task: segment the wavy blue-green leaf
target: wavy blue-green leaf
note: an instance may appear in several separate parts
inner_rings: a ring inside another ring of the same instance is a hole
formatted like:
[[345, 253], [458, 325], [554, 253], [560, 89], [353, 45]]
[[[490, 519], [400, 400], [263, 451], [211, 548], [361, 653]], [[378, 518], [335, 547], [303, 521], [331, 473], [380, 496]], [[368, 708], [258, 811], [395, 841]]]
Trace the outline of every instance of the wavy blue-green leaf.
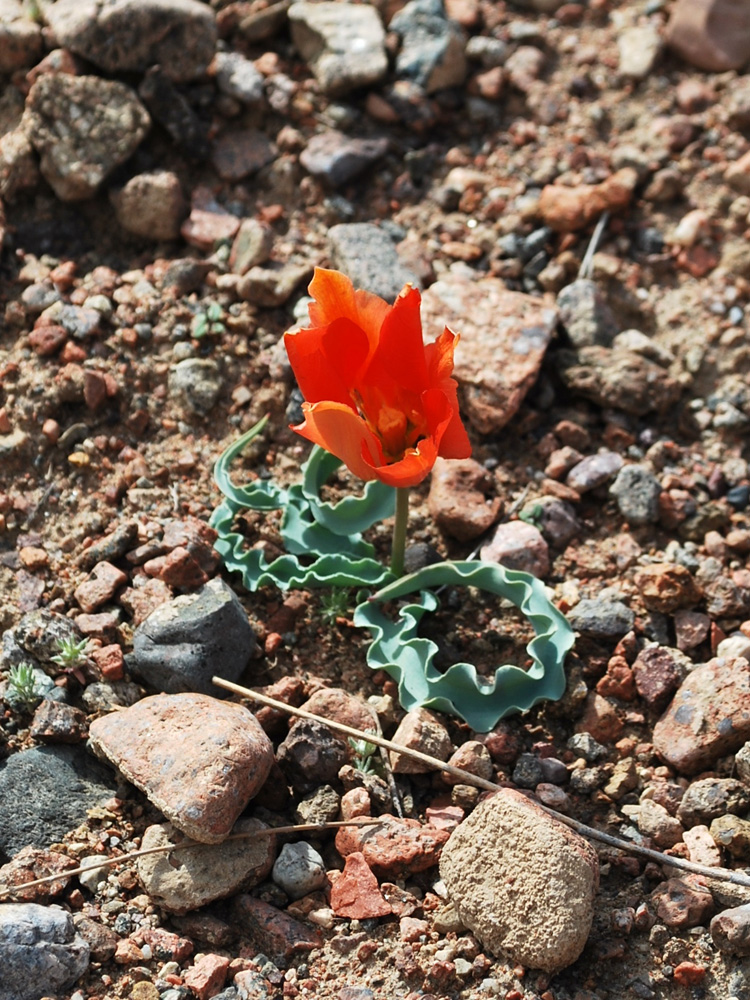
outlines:
[[224, 451], [214, 465], [214, 478], [219, 488], [227, 498], [242, 507], [263, 510], [279, 509], [287, 504], [287, 493], [269, 480], [257, 480], [240, 487], [234, 486], [228, 469], [234, 460], [263, 430], [270, 418], [266, 415]]
[[320, 524], [336, 535], [349, 535], [363, 532], [377, 522], [394, 515], [396, 490], [376, 480], [365, 483], [362, 496], [348, 496], [334, 504], [318, 500], [322, 487], [341, 464], [340, 460], [319, 446], [315, 446], [303, 468], [302, 493], [309, 503], [313, 518]]
[[283, 590], [291, 588], [377, 586], [392, 578], [389, 570], [378, 561], [365, 555], [359, 555], [356, 545], [353, 552], [342, 552], [347, 540], [336, 535], [337, 550], [323, 555], [309, 551], [310, 563], [302, 563], [298, 555], [290, 553], [279, 557], [269, 563], [260, 549], [248, 549], [246, 537], [232, 530], [233, 520], [245, 508], [227, 499], [214, 510], [209, 523], [219, 533], [214, 547], [220, 554], [227, 570], [240, 572], [245, 588], [252, 592], [264, 585], [274, 585]]
[[[480, 561], [465, 561], [432, 565], [387, 585], [355, 609], [354, 624], [369, 629], [374, 639], [367, 652], [367, 664], [374, 669], [383, 669], [397, 681], [401, 706], [407, 710], [422, 706], [457, 715], [478, 732], [490, 731], [505, 715], [527, 710], [540, 701], [560, 699], [565, 689], [564, 659], [574, 642], [574, 633], [566, 619], [548, 599], [541, 581], [527, 573]], [[442, 674], [433, 664], [437, 646], [431, 640], [419, 637], [417, 632], [421, 617], [438, 606], [438, 599], [429, 588], [447, 586], [475, 586], [510, 600], [531, 622], [536, 635], [526, 647], [533, 664], [527, 671], [513, 665], [499, 665], [491, 682], [480, 679], [473, 664], [463, 662], [455, 664]], [[395, 622], [384, 616], [380, 604], [402, 597], [419, 591], [419, 599], [402, 607]]]

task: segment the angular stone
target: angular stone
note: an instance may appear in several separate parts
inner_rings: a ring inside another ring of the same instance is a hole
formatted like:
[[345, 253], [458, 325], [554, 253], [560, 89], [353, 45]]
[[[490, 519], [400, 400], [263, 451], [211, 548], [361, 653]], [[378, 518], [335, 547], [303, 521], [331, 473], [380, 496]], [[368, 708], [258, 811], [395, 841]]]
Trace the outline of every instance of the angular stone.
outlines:
[[446, 324], [462, 337], [456, 351], [454, 370], [463, 404], [462, 409], [479, 433], [487, 434], [497, 432], [514, 416], [527, 392], [536, 380], [544, 354], [557, 325], [557, 310], [528, 295], [510, 291], [500, 279], [487, 276], [474, 280], [461, 273], [448, 272], [423, 292], [422, 317], [424, 328], [430, 338], [440, 332]]
[[512, 569], [522, 570], [542, 579], [549, 571], [549, 552], [547, 543], [537, 527], [524, 521], [518, 520], [499, 524], [491, 540], [480, 549], [480, 557], [482, 561], [497, 563]]
[[609, 347], [620, 328], [598, 284], [590, 279], [579, 278], [562, 288], [557, 297], [557, 305], [560, 311], [560, 320], [575, 348], [597, 344]]
[[[393, 736], [393, 742], [401, 746], [424, 753], [441, 761], [447, 761], [454, 749], [446, 728], [435, 714], [424, 708], [418, 708], [410, 711], [405, 715]], [[434, 770], [434, 766], [405, 754], [391, 750], [390, 755], [391, 766], [394, 772], [407, 774], [426, 773]]]
[[[33, 189], [39, 181], [39, 171], [34, 150], [29, 139], [20, 128], [0, 136], [0, 197], [12, 203], [20, 192]], [[2, 31], [2, 24], [0, 19], [0, 34]], [[3, 46], [0, 39], [0, 52]]]
[[266, 308], [275, 308], [286, 303], [300, 282], [309, 277], [311, 270], [310, 265], [291, 262], [271, 262], [264, 267], [254, 266], [241, 277], [237, 285], [237, 293], [240, 298]]
[[618, 453], [605, 450], [594, 455], [588, 456], [574, 466], [570, 471], [566, 480], [566, 484], [581, 495], [608, 482], [622, 467], [624, 461]]
[[639, 417], [653, 411], [665, 412], [677, 402], [682, 392], [681, 384], [659, 365], [641, 355], [629, 350], [591, 346], [575, 351], [562, 350], [557, 353], [558, 371], [566, 388], [604, 408], [614, 408]]
[[140, 73], [158, 63], [174, 81], [185, 82], [202, 75], [214, 56], [217, 34], [212, 8], [195, 0], [112, 0], [105, 4], [92, 0], [59, 0], [45, 11], [45, 16], [60, 45], [82, 56], [107, 73]]
[[375, 84], [387, 75], [388, 61], [385, 48], [385, 31], [377, 9], [371, 6], [328, 2], [303, 2], [293, 3], [288, 14], [293, 44], [311, 68], [323, 92], [329, 95], [346, 94], [357, 88]]
[[744, 814], [750, 806], [750, 792], [742, 782], [732, 778], [706, 778], [691, 783], [681, 801], [677, 813], [678, 817], [683, 824], [688, 827], [707, 822], [727, 814]]
[[187, 409], [198, 416], [207, 416], [218, 400], [223, 384], [220, 370], [216, 361], [209, 358], [185, 358], [170, 369], [169, 378], [169, 394]]
[[670, 848], [681, 841], [683, 837], [683, 826], [677, 819], [670, 815], [665, 807], [649, 799], [645, 799], [641, 802], [637, 820], [638, 829], [645, 836], [652, 840], [657, 848]]
[[[145, 850], [158, 847], [174, 847], [169, 853], [151, 854], [137, 859], [138, 880], [155, 904], [171, 913], [183, 914], [255, 886], [269, 875], [275, 858], [276, 844], [274, 835], [250, 836], [204, 848], [179, 850], [180, 845], [189, 842], [171, 823], [151, 825], [145, 830], [141, 847]], [[232, 830], [232, 834], [249, 834], [267, 829], [265, 824], [254, 818], [239, 819]]]
[[713, 898], [705, 885], [695, 876], [687, 876], [683, 878], [673, 878], [659, 884], [652, 894], [652, 899], [656, 906], [657, 915], [662, 923], [669, 927], [684, 929], [705, 924], [712, 914], [714, 907]]
[[[340, 688], [320, 688], [311, 695], [300, 707], [307, 711], [323, 718], [344, 724], [364, 732], [376, 731], [377, 727], [376, 718], [372, 709], [359, 698]], [[349, 746], [346, 736], [332, 729], [333, 735]]]
[[277, 150], [264, 133], [254, 129], [225, 131], [214, 140], [211, 158], [213, 164], [220, 177], [225, 180], [235, 182], [257, 173], [276, 158]]
[[662, 563], [654, 563], [642, 567], [636, 575], [635, 581], [644, 603], [649, 610], [656, 611], [667, 614], [674, 612], [681, 608], [693, 607], [701, 599], [701, 589], [688, 569], [680, 564]]
[[459, 86], [464, 82], [467, 66], [464, 50], [465, 44], [463, 33], [456, 22], [448, 19], [442, 0], [411, 0], [390, 21], [389, 30], [396, 32], [401, 38], [401, 48], [396, 59], [396, 70], [399, 77], [413, 81], [428, 94], [447, 88]]
[[420, 288], [419, 278], [400, 260], [395, 244], [388, 233], [381, 227], [371, 223], [344, 223], [332, 227], [328, 232], [332, 265], [350, 277], [355, 287], [365, 289], [392, 303], [407, 283]]
[[274, 241], [274, 233], [270, 226], [255, 219], [249, 218], [242, 221], [233, 244], [229, 260], [230, 267], [235, 274], [243, 275], [253, 267], [266, 262], [270, 257]]
[[428, 503], [431, 516], [440, 529], [461, 541], [468, 541], [481, 535], [493, 524], [500, 512], [501, 499], [494, 495], [495, 478], [481, 465], [473, 459], [449, 460], [438, 458], [433, 468]]
[[236, 820], [264, 783], [273, 763], [273, 747], [252, 714], [244, 706], [216, 700], [201, 693], [149, 696], [129, 708], [97, 719], [91, 724], [90, 739], [96, 752], [110, 761], [157, 806], [180, 831], [202, 843], [219, 843], [229, 834]]
[[151, 240], [174, 240], [179, 238], [181, 225], [187, 213], [187, 207], [178, 176], [170, 171], [159, 170], [133, 176], [120, 190], [110, 195], [120, 225], [127, 231]]
[[383, 157], [389, 148], [389, 140], [385, 138], [362, 139], [349, 137], [334, 129], [314, 134], [300, 155], [300, 162], [309, 173], [336, 188], [344, 185]]
[[67, 991], [88, 968], [90, 951], [88, 943], [75, 931], [72, 915], [57, 907], [45, 907], [35, 903], [2, 903], [0, 907], [0, 999], [5, 1000], [37, 1000], [43, 994]]
[[[68, 886], [71, 876], [66, 874], [66, 869], [78, 867], [78, 862], [64, 854], [39, 848], [27, 847], [17, 853], [9, 863], [0, 868], [0, 884], [3, 894], [12, 892], [15, 902], [31, 902], [45, 904], [60, 896]], [[24, 884], [58, 874], [58, 877], [42, 884], [24, 888]]]
[[663, 708], [677, 689], [683, 677], [684, 669], [678, 662], [674, 653], [668, 647], [652, 646], [640, 651], [632, 667], [635, 684], [639, 694], [651, 708]]
[[133, 670], [153, 687], [172, 694], [184, 691], [195, 691], [224, 698], [225, 692], [212, 684], [211, 677], [216, 675], [231, 681], [237, 681], [257, 647], [254, 634], [242, 605], [230, 587], [219, 578], [211, 581], [194, 594], [184, 595], [160, 606], [137, 628], [133, 640], [133, 652], [129, 662]]
[[90, 76], [61, 75], [42, 75], [29, 91], [24, 118], [24, 128], [41, 158], [40, 171], [62, 201], [77, 201], [91, 198], [108, 175], [131, 156], [144, 138], [150, 126], [149, 115], [132, 90], [121, 82]]
[[539, 201], [538, 211], [543, 221], [555, 231], [566, 233], [582, 229], [594, 222], [606, 211], [613, 213], [624, 210], [629, 204], [638, 179], [636, 170], [626, 166], [599, 184], [586, 184], [570, 187], [559, 184], [546, 185], [543, 189]]
[[107, 561], [103, 561], [94, 566], [86, 580], [75, 589], [75, 596], [82, 610], [87, 613], [91, 613], [113, 598], [117, 591], [128, 582], [128, 577], [123, 571]]
[[377, 879], [369, 867], [362, 852], [354, 852], [346, 858], [344, 870], [333, 883], [330, 900], [331, 907], [336, 916], [362, 920], [376, 918], [389, 915], [393, 910], [380, 891]]
[[[240, 894], [234, 898], [232, 909], [234, 918], [244, 934], [250, 938], [256, 949], [274, 957], [289, 958], [298, 951], [308, 951], [321, 946], [321, 936], [318, 932], [274, 907], [246, 894]], [[239, 983], [241, 972], [235, 979], [235, 983]]]
[[440, 873], [463, 924], [474, 933], [489, 951], [505, 956], [512, 962], [554, 973], [573, 963], [582, 951], [591, 928], [595, 893], [598, 885], [598, 859], [592, 846], [519, 792], [507, 788], [484, 800], [451, 836], [441, 858]]
[[714, 659], [695, 668], [685, 679], [667, 710], [654, 728], [653, 741], [656, 752], [680, 773], [693, 774], [708, 768], [720, 757], [738, 750], [750, 737], [750, 664], [744, 657], [729, 661]]
[[381, 824], [374, 827], [346, 827], [339, 830], [336, 836], [336, 849], [345, 858], [356, 851], [362, 853], [368, 866], [378, 878], [392, 880], [402, 878], [406, 875], [426, 870], [437, 863], [442, 848], [448, 838], [447, 831], [428, 826], [411, 819], [400, 819], [385, 813], [380, 816]]
[[264, 78], [251, 60], [246, 58], [240, 52], [217, 52], [214, 59], [213, 68], [217, 85], [221, 92], [240, 101], [244, 104], [253, 105], [262, 103], [264, 98]]

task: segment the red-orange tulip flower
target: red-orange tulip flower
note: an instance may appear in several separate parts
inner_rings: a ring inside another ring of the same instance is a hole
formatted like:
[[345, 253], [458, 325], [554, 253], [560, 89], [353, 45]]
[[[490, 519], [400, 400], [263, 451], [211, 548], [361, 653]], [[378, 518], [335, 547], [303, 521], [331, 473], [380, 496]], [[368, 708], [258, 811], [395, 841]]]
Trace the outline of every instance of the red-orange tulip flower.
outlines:
[[377, 479], [393, 487], [410, 487], [424, 480], [438, 457], [468, 458], [472, 450], [459, 414], [455, 379], [451, 379], [454, 347], [459, 337], [446, 328], [434, 343], [424, 346], [420, 318], [420, 293], [407, 284], [391, 307], [376, 295], [354, 289], [351, 280], [337, 271], [317, 268], [308, 290], [315, 301], [309, 307], [311, 327], [284, 335], [289, 359], [303, 396], [304, 422], [293, 429], [339, 458], [356, 475], [365, 480]]

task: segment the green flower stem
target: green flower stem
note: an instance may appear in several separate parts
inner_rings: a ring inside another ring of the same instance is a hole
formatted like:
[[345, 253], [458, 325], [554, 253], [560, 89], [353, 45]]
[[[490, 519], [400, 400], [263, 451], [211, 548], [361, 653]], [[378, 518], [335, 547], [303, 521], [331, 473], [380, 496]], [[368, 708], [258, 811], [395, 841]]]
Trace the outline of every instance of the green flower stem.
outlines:
[[409, 487], [396, 489], [396, 506], [391, 559], [391, 572], [398, 578], [404, 575], [404, 559], [409, 507]]

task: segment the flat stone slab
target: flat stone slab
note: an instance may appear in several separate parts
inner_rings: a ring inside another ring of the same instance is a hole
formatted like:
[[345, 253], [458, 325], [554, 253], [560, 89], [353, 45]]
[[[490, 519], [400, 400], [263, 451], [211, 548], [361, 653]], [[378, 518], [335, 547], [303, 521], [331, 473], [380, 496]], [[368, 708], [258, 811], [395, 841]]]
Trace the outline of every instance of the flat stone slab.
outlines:
[[660, 756], [682, 774], [694, 774], [709, 768], [719, 757], [738, 751], [750, 737], [750, 664], [743, 656], [732, 660], [714, 659], [690, 672], [678, 690], [667, 710], [655, 726], [653, 736], [654, 748]]
[[555, 306], [528, 295], [508, 290], [500, 279], [488, 276], [474, 280], [451, 271], [423, 292], [422, 307], [423, 328], [429, 340], [436, 338], [446, 325], [462, 337], [456, 350], [454, 373], [463, 402], [462, 411], [480, 433], [491, 433], [500, 429], [514, 416], [526, 394], [536, 379], [545, 353], [556, 327], [559, 312]]
[[493, 953], [506, 956], [513, 962], [554, 974], [578, 959], [591, 930], [595, 894], [598, 884], [598, 858], [590, 844], [521, 793], [505, 788], [481, 803], [453, 832], [441, 855], [440, 873], [463, 924]]
[[185, 693], [147, 697], [127, 709], [104, 716], [94, 721], [89, 732], [94, 751], [106, 758], [149, 798], [178, 829], [195, 840], [205, 843], [218, 843], [225, 839], [250, 800], [257, 794], [269, 774], [274, 758], [272, 745], [250, 711], [240, 705], [221, 701], [202, 694]]

